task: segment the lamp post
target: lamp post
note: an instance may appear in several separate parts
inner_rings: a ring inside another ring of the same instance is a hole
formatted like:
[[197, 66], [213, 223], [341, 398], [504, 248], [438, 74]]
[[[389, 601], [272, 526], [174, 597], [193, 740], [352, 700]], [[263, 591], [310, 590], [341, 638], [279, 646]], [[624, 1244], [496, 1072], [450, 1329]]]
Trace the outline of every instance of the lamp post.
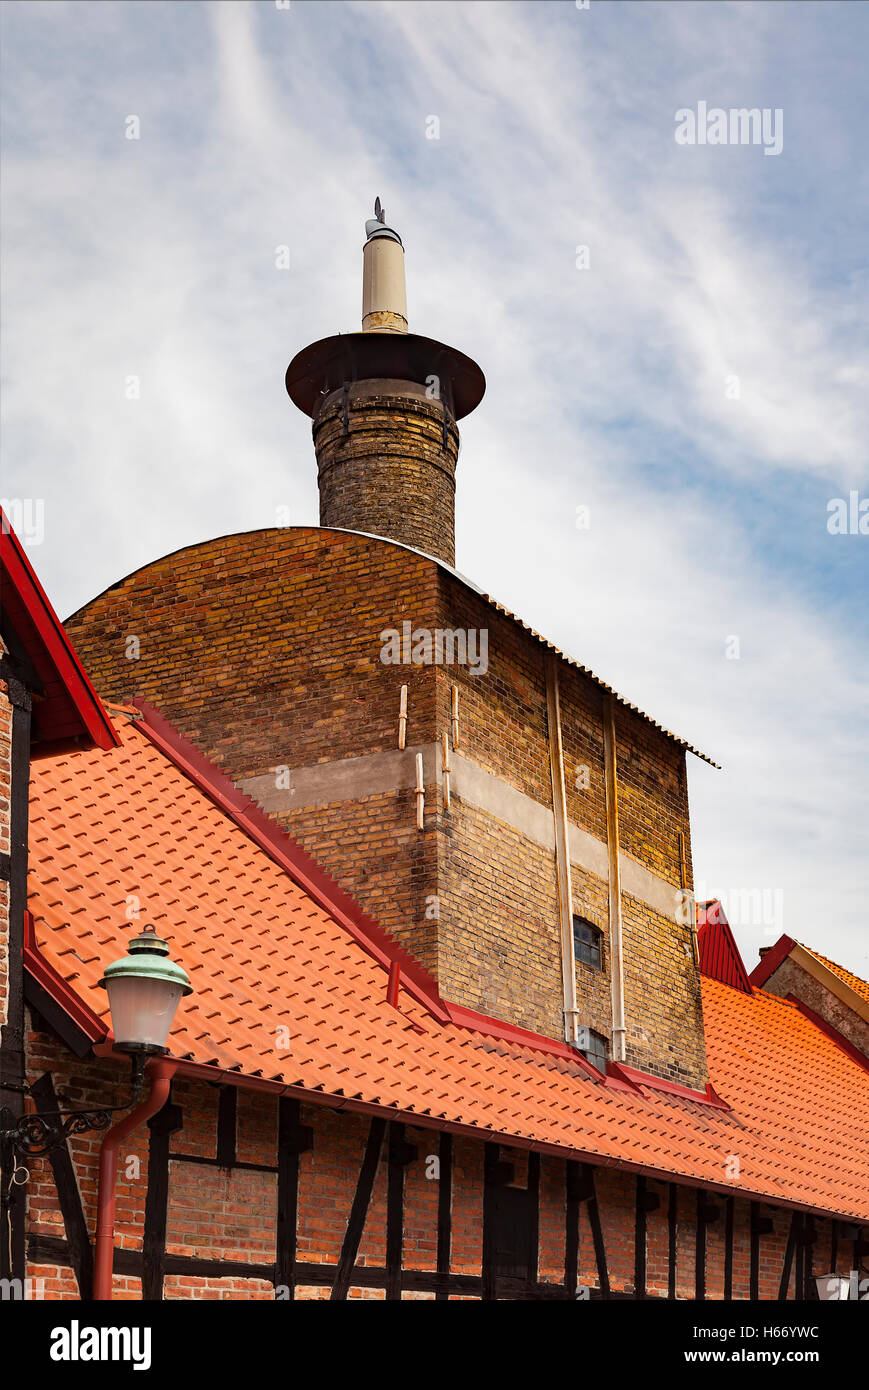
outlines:
[[77, 1111], [59, 1111], [25, 1114], [13, 1124], [14, 1115], [7, 1107], [0, 1111], [0, 1146], [23, 1156], [42, 1156], [64, 1142], [68, 1136], [106, 1130], [111, 1126], [111, 1114], [130, 1108], [138, 1101], [144, 1088], [145, 1068], [148, 1057], [166, 1054], [168, 1036], [180, 997], [193, 991], [186, 971], [168, 958], [169, 947], [152, 926], [147, 926], [130, 944], [126, 955], [108, 965], [100, 984], [108, 993], [116, 1049], [130, 1055], [132, 1096], [121, 1105]]

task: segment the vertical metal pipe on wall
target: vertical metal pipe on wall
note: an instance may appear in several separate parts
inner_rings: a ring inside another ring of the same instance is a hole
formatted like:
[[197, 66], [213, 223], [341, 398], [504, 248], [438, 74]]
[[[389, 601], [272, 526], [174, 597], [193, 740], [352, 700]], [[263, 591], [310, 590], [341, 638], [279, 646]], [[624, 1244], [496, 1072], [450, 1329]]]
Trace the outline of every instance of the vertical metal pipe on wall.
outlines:
[[623, 946], [620, 886], [616, 735], [615, 730], [614, 703], [611, 696], [606, 696], [604, 710], [604, 743], [607, 839], [609, 874], [609, 922], [612, 1004], [612, 1059], [618, 1063], [624, 1061], [626, 1056], [626, 1032], [624, 998]]
[[95, 1301], [109, 1301], [113, 1296], [114, 1227], [118, 1152], [120, 1142], [161, 1109], [168, 1099], [172, 1077], [176, 1069], [176, 1063], [162, 1057], [151, 1062], [148, 1073], [152, 1080], [151, 1089], [148, 1095], [135, 1109], [125, 1116], [105, 1135], [100, 1149], [98, 1171], [97, 1227], [95, 1239], [94, 1284], [93, 1296]]
[[561, 730], [557, 658], [547, 653], [546, 669], [547, 718], [552, 789], [562, 966], [564, 1035], [567, 1042], [575, 1043], [577, 1035], [577, 1009], [573, 930], [572, 892], [571, 887], [568, 830]]

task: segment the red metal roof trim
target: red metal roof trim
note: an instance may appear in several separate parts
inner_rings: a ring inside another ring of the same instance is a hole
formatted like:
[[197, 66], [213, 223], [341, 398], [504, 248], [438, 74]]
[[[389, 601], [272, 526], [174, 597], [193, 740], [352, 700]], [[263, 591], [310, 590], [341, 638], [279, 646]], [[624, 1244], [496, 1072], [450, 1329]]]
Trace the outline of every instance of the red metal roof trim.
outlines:
[[855, 1062], [869, 1073], [869, 1059], [852, 1043], [834, 1027], [814, 1011], [794, 994], [790, 993], [786, 996], [789, 1001], [796, 1005], [800, 1012]]
[[44, 988], [54, 1001], [72, 1020], [94, 1045], [114, 1040], [111, 1030], [99, 1016], [95, 1014], [49, 962], [40, 953], [36, 939], [33, 914], [29, 911], [24, 912], [24, 941], [22, 953], [24, 967], [35, 981]]
[[657, 1076], [646, 1073], [621, 1063], [608, 1063], [608, 1074], [625, 1081], [634, 1089], [658, 1091], [697, 1103], [707, 1104], [719, 1109], [729, 1110], [733, 1108], [717, 1094], [709, 1082], [704, 1093]]
[[607, 1084], [607, 1078], [585, 1058], [583, 1054], [565, 1042], [558, 1041], [477, 1012], [460, 1005], [444, 1001], [452, 1023], [456, 1026], [510, 1043], [518, 1044], [577, 1064], [590, 1080], [598, 1084]]
[[752, 991], [751, 983], [720, 901], [715, 900], [698, 906], [698, 924], [697, 937], [700, 969], [701, 973], [724, 984], [750, 995]]
[[45, 738], [66, 738], [85, 734], [99, 747], [107, 750], [118, 745], [118, 739], [109, 717], [78, 659], [73, 647], [5, 513], [0, 508], [0, 572], [4, 586], [3, 607], [46, 687], [48, 696], [39, 706], [41, 732]]
[[748, 977], [751, 984], [756, 987], [761, 988], [787, 957], [796, 944], [795, 940], [783, 934], [770, 950], [763, 955]]

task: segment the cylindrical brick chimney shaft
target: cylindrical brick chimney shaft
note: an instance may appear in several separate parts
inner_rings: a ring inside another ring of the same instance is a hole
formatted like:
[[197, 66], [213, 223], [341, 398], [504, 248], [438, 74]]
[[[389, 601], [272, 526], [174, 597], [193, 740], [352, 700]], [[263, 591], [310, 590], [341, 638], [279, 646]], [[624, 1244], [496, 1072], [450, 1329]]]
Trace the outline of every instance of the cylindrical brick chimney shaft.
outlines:
[[455, 565], [455, 472], [460, 436], [454, 418], [441, 401], [427, 397], [425, 386], [406, 380], [380, 379], [356, 382], [326, 395], [313, 418], [313, 435], [318, 464], [321, 526], [357, 530], [390, 538]]
[[299, 352], [287, 368], [286, 388], [294, 404], [311, 416], [318, 467], [321, 525], [375, 534], [404, 544], [455, 565], [455, 471], [459, 448], [457, 421], [476, 407], [485, 391], [485, 378], [476, 363], [452, 347], [408, 332], [404, 277], [404, 250], [398, 233], [387, 224], [378, 198], [374, 218], [366, 223], [363, 287], [363, 332], [324, 339]]

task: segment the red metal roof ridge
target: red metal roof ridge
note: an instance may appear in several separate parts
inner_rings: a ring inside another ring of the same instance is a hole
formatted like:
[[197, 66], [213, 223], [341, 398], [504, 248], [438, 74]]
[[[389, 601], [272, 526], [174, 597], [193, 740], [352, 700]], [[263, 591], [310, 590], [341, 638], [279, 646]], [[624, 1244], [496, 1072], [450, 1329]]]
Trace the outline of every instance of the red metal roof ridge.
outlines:
[[131, 702], [145, 716], [135, 724], [166, 757], [227, 815], [384, 968], [397, 961], [401, 975], [401, 986], [440, 1023], [450, 1022], [450, 1015], [441, 999], [435, 979], [421, 966], [295, 841], [203, 754], [192, 745], [161, 715], [143, 699], [137, 698]]
[[449, 1021], [455, 1026], [506, 1042], [526, 1047], [579, 1064], [589, 1079], [599, 1084], [606, 1084], [606, 1079], [600, 1071], [587, 1061], [583, 1054], [566, 1043], [478, 1012], [464, 1006], [448, 1001], [443, 1001], [449, 1015]]
[[748, 976], [749, 981], [753, 986], [761, 988], [787, 956], [797, 943], [784, 933], [779, 939], [759, 961]]
[[477, 1012], [464, 1006], [444, 1001], [453, 1024], [481, 1034], [535, 1050], [578, 1064], [589, 1079], [609, 1090], [627, 1090], [642, 1095], [643, 1089], [658, 1091], [701, 1104], [708, 1104], [720, 1109], [733, 1108], [717, 1094], [709, 1082], [705, 1091], [699, 1091], [623, 1064], [609, 1063], [605, 1075], [590, 1063], [580, 1051], [568, 1044]]
[[107, 750], [119, 744], [118, 736], [63, 627], [5, 513], [0, 507], [0, 559], [19, 598], [87, 733], [98, 747]]

